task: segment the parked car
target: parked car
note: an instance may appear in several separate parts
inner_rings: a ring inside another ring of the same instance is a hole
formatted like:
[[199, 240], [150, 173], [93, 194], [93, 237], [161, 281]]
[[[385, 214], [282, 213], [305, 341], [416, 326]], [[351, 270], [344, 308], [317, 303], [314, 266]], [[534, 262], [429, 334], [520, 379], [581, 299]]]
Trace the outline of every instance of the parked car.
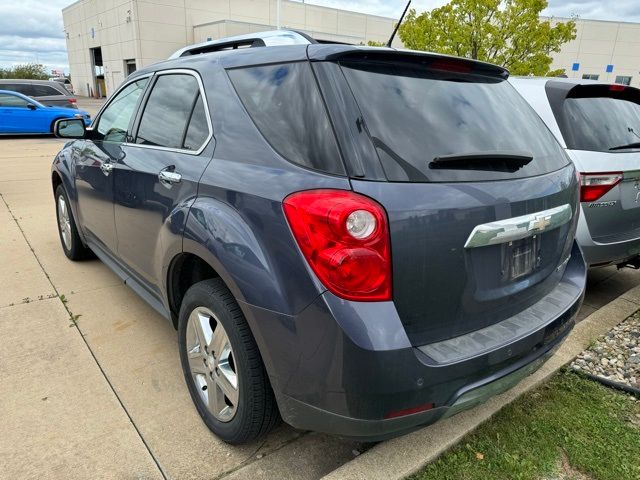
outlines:
[[80, 119], [87, 127], [91, 122], [89, 113], [82, 110], [71, 110], [67, 108], [48, 107], [24, 95], [12, 91], [0, 90], [0, 134], [52, 134], [55, 121], [59, 119], [68, 118]]
[[52, 77], [48, 79], [50, 80], [48, 81], [54, 81], [60, 83], [64, 86], [67, 91], [73, 95], [75, 93], [73, 84], [71, 82], [69, 78], [65, 77]]
[[77, 108], [77, 100], [75, 96], [66, 89], [62, 83], [55, 81], [34, 80], [14, 79], [0, 79], [0, 89], [14, 91], [30, 97], [44, 105], [58, 107]]
[[515, 78], [510, 81], [536, 110], [557, 138], [575, 164], [581, 176], [581, 212], [577, 233], [577, 240], [589, 265], [594, 266], [614, 265], [640, 268], [640, 90], [633, 87], [574, 79]]
[[267, 433], [280, 416], [294, 427], [369, 440], [391, 437], [451, 415], [512, 386], [546, 360], [571, 329], [584, 295], [586, 266], [574, 239], [579, 207], [578, 176], [569, 158], [537, 115], [507, 81], [508, 71], [490, 64], [427, 53], [317, 43], [295, 32], [282, 32], [282, 46], [265, 46], [259, 35], [224, 40], [181, 51], [179, 57], [136, 71], [108, 100], [89, 129], [73, 119], [56, 123], [59, 136], [79, 139], [66, 145], [52, 163], [52, 181], [62, 248], [75, 261], [94, 253], [177, 328], [184, 378], [196, 408], [207, 426], [227, 443], [245, 443]]

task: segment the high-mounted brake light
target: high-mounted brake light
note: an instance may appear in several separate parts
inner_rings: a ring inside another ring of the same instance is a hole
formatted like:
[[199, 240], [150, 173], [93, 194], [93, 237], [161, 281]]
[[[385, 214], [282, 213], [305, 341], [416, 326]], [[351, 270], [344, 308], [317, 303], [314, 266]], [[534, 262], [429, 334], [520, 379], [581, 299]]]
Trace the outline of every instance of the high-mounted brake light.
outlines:
[[623, 180], [623, 172], [607, 172], [605, 173], [581, 173], [580, 190], [580, 198], [581, 202], [592, 202], [597, 200], [603, 196]]
[[462, 61], [455, 59], [437, 59], [428, 65], [429, 68], [437, 70], [447, 71], [459, 73], [470, 73], [473, 69], [472, 65], [468, 62]]
[[319, 279], [329, 291], [344, 299], [358, 301], [391, 301], [391, 255], [387, 215], [383, 207], [373, 200], [350, 191], [324, 189], [299, 192], [288, 196], [283, 203], [285, 214], [295, 238], [307, 261]]

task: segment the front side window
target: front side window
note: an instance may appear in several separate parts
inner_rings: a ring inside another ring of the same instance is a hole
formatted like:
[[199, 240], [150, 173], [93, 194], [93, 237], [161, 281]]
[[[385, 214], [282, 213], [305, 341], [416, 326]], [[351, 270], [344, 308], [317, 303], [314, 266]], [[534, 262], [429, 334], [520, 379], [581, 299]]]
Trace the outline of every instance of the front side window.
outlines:
[[243, 68], [228, 71], [230, 78], [243, 104], [259, 130], [272, 147], [287, 160], [306, 167], [331, 173], [344, 174], [344, 169], [332, 128], [310, 65], [306, 62], [259, 67]]
[[601, 85], [575, 87], [564, 101], [560, 110], [561, 120], [559, 124], [569, 148], [579, 150], [610, 152], [621, 151], [640, 148], [640, 90], [628, 87]]
[[[142, 115], [135, 143], [168, 148], [198, 150], [208, 135], [208, 125], [206, 121], [206, 116], [202, 118], [205, 114], [203, 104], [200, 98], [198, 82], [194, 76], [186, 74], [166, 74], [158, 77], [150, 94]], [[195, 117], [193, 127], [189, 127], [193, 112]], [[203, 131], [207, 131], [203, 139]]]
[[25, 108], [28, 106], [29, 102], [19, 97], [14, 95], [4, 94], [0, 94], [0, 107], [4, 107]]
[[127, 86], [121, 91], [117, 95], [108, 105], [99, 118], [97, 127], [98, 139], [105, 141], [122, 143], [126, 141], [127, 131], [138, 101], [149, 79], [144, 78]]

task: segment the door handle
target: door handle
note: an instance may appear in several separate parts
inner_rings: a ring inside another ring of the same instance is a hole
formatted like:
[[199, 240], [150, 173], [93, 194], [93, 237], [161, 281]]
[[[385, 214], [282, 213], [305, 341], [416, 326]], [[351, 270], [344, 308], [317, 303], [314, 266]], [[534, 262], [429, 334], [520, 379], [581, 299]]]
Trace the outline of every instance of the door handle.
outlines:
[[111, 163], [103, 163], [100, 167], [101, 171], [106, 175], [104, 176], [108, 176], [114, 168], [114, 165]]
[[181, 174], [174, 171], [167, 170], [163, 170], [159, 172], [158, 177], [161, 183], [166, 186], [169, 187], [174, 184], [180, 183], [182, 176]]

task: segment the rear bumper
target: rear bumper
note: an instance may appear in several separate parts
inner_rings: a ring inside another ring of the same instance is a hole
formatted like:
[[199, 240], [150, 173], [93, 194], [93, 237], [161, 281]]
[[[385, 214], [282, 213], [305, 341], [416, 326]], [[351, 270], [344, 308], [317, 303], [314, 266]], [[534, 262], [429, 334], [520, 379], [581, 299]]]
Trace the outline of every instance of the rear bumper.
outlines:
[[576, 235], [576, 240], [582, 249], [586, 263], [590, 266], [604, 266], [610, 264], [619, 264], [629, 260], [640, 255], [640, 238], [623, 239], [607, 243], [597, 242], [592, 237], [584, 214], [581, 213], [578, 223]]
[[[558, 288], [571, 286], [575, 295], [571, 298], [564, 296], [564, 304], [554, 311], [541, 308], [536, 313], [545, 317], [533, 331], [515, 333], [512, 338], [501, 337], [499, 342], [471, 353], [469, 344], [462, 355], [453, 361], [439, 361], [426, 355], [424, 348], [411, 346], [392, 303], [369, 304], [344, 301], [325, 293], [296, 317], [281, 315], [246, 305], [242, 305], [262, 353], [283, 419], [296, 428], [325, 432], [367, 441], [380, 440], [396, 436], [473, 406], [494, 395], [510, 388], [539, 367], [554, 351], [570, 331], [583, 298], [586, 281], [586, 267], [579, 248], [575, 245]], [[428, 404], [435, 404], [430, 410], [393, 418], [395, 413]]]

